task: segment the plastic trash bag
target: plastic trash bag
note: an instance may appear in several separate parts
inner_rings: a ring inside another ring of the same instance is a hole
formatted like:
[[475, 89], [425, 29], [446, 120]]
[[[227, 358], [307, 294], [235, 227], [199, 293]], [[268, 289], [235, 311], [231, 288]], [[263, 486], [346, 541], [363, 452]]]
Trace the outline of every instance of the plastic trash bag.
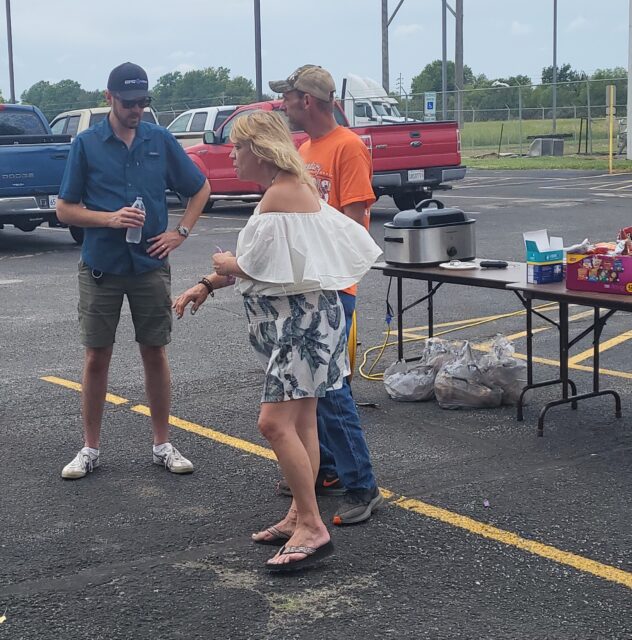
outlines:
[[403, 360], [390, 365], [385, 371], [383, 381], [387, 392], [392, 399], [399, 401], [428, 401], [434, 397], [434, 383], [436, 372], [433, 367], [420, 361], [407, 363]]
[[503, 392], [501, 388], [488, 386], [471, 350], [470, 345], [466, 342], [461, 355], [458, 359], [443, 366], [437, 374], [434, 387], [435, 395], [440, 407], [444, 409], [477, 408], [486, 408], [497, 407], [501, 405]]
[[451, 342], [437, 338], [429, 338], [425, 340], [420, 359], [414, 362], [396, 362], [385, 370], [383, 380], [387, 392], [392, 399], [399, 401], [427, 401], [434, 398], [434, 383], [437, 372], [446, 364], [455, 360], [458, 356], [462, 348], [463, 342]]
[[527, 366], [525, 362], [514, 357], [514, 346], [503, 335], [497, 335], [492, 342], [491, 350], [480, 358], [479, 365], [486, 385], [492, 387], [498, 387], [502, 389], [502, 403], [506, 405], [517, 405], [522, 391], [527, 382]]
[[420, 361], [434, 368], [435, 374], [445, 365], [457, 359], [462, 353], [465, 344], [464, 341], [449, 341], [439, 338], [429, 338], [425, 340], [424, 347]]

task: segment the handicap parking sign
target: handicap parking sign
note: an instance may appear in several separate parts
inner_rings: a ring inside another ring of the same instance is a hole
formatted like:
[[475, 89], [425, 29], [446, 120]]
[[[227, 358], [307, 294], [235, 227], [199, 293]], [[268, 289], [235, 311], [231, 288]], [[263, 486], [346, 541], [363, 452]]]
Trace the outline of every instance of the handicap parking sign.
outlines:
[[425, 92], [424, 97], [424, 120], [431, 121], [436, 120], [436, 92]]

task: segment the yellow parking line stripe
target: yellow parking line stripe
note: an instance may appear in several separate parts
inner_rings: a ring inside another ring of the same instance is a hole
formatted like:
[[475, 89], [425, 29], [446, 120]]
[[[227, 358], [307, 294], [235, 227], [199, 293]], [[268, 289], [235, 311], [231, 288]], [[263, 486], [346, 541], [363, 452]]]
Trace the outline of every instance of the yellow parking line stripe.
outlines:
[[[81, 391], [81, 384], [61, 378], [53, 376], [46, 376], [41, 378], [42, 380], [78, 391]], [[119, 396], [108, 393], [106, 395], [106, 401], [116, 405], [120, 405], [128, 403], [128, 400]]]
[[[623, 333], [613, 338], [599, 343], [599, 354], [626, 341], [632, 339], [632, 330]], [[569, 365], [578, 363], [589, 358], [593, 358], [593, 347], [577, 354], [569, 359]]]
[[[527, 333], [526, 331], [521, 331], [516, 333], [505, 336], [508, 341], [513, 341], [522, 338], [526, 337]], [[472, 345], [474, 349], [487, 350], [491, 349], [492, 340], [483, 343], [479, 343]], [[549, 329], [549, 327], [540, 327], [532, 330], [532, 334], [540, 333]]]
[[568, 552], [556, 548], [536, 541], [524, 538], [516, 534], [450, 511], [413, 499], [402, 496], [390, 503], [409, 511], [423, 515], [475, 534], [522, 550], [593, 575], [609, 581], [615, 582], [632, 589], [632, 573]]
[[[599, 369], [599, 374], [602, 375], [627, 379], [632, 379], [632, 373], [602, 368]], [[533, 362], [536, 363], [559, 367], [559, 361], [533, 356]], [[569, 365], [569, 369], [593, 373], [593, 367], [578, 364]], [[514, 353], [513, 356], [519, 359], [526, 360], [527, 356], [524, 354]], [[478, 345], [473, 345], [474, 350], [489, 351], [489, 349]]]
[[[379, 489], [389, 503], [405, 510], [437, 520], [454, 527], [462, 529], [474, 534], [530, 553], [622, 585], [632, 589], [632, 573], [532, 540], [524, 538], [516, 534], [439, 507], [434, 506], [419, 500], [397, 495], [386, 489]], [[170, 415], [169, 423], [173, 426], [205, 437], [234, 448], [271, 460], [277, 460], [272, 450], [261, 446]], [[81, 390], [81, 384], [50, 376], [41, 379], [76, 390]], [[129, 409], [147, 417], [151, 414], [148, 406], [142, 405], [135, 405]]]
[[[519, 315], [524, 315], [525, 311], [519, 311], [506, 314], [486, 316], [464, 320], [445, 322], [447, 323], [434, 324], [434, 328], [463, 325], [463, 328], [468, 328], [469, 323], [477, 323], [492, 322], [496, 320]], [[413, 337], [419, 337], [414, 332], [428, 330], [428, 325], [414, 327], [407, 327], [402, 329], [403, 334]], [[590, 310], [569, 316], [569, 322], [587, 317], [592, 315], [594, 311]], [[551, 310], [557, 306], [556, 303], [538, 306], [534, 308], [539, 311], [546, 311]], [[539, 329], [534, 329], [533, 333], [553, 328], [552, 325]], [[515, 334], [518, 337], [526, 337], [526, 331]]]
[[[526, 310], [517, 310], [517, 311], [474, 318], [470, 318], [466, 320], [459, 320], [440, 323], [434, 323], [434, 328], [448, 327], [460, 325], [466, 325], [473, 322], [480, 322], [487, 321], [491, 322], [495, 320], [522, 315], [526, 314]], [[557, 304], [555, 303], [547, 303], [534, 307], [534, 309], [540, 311], [544, 311], [556, 308]], [[415, 331], [426, 330], [429, 328], [427, 324], [423, 326], [411, 327], [404, 328], [403, 331]]]
[[[276, 461], [276, 456], [271, 449], [220, 432], [173, 416], [169, 416], [169, 424], [176, 427], [202, 436], [215, 441], [247, 452], [261, 457]], [[144, 405], [135, 405], [129, 409], [146, 416], [150, 416], [150, 408]]]

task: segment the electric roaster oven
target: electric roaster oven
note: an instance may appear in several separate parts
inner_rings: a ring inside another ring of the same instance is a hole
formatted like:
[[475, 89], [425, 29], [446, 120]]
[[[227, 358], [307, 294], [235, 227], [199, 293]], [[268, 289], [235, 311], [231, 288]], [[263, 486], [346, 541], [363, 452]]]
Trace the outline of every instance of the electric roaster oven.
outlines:
[[[429, 199], [419, 203], [415, 209], [403, 211], [395, 215], [392, 221], [385, 224], [384, 247], [384, 258], [387, 263], [397, 265], [429, 266], [456, 260], [463, 261], [473, 260], [476, 255], [474, 219], [470, 218], [461, 210], [454, 208], [446, 208], [439, 200]], [[437, 208], [429, 208], [432, 203]]]

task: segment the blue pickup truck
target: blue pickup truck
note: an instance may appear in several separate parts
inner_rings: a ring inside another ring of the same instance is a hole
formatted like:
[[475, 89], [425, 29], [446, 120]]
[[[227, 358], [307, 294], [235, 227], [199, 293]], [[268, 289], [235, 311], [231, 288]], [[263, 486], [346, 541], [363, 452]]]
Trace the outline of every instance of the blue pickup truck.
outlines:
[[[58, 221], [55, 213], [57, 197], [70, 147], [70, 135], [53, 135], [47, 122], [40, 110], [33, 106], [8, 104], [0, 104], [0, 230], [8, 223], [23, 231], [32, 231], [44, 222], [53, 227], [67, 227]], [[83, 229], [70, 226], [70, 232], [75, 242], [82, 243]]]

